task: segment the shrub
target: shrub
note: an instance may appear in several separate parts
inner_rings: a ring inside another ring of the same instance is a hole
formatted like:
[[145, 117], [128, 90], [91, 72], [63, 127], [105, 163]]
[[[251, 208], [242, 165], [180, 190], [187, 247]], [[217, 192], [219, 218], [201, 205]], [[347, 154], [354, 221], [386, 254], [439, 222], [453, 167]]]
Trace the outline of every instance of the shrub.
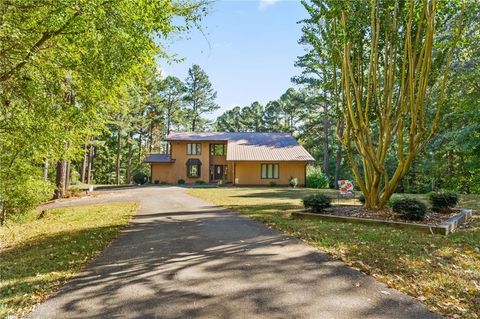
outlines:
[[430, 201], [432, 206], [433, 211], [444, 212], [448, 212], [458, 204], [459, 198], [457, 193], [448, 191], [441, 191], [439, 192], [433, 192], [429, 194]]
[[161, 182], [158, 180], [156, 180], [155, 179], [154, 184], [159, 184]]
[[331, 206], [331, 199], [330, 197], [326, 195], [321, 193], [320, 193], [308, 195], [307, 196], [303, 198], [303, 204], [305, 208], [310, 209], [314, 213], [318, 213], [322, 212], [325, 208], [327, 208]]
[[207, 183], [203, 180], [197, 180], [196, 179], [195, 184], [199, 185], [203, 185]]
[[423, 203], [415, 199], [404, 198], [393, 201], [392, 206], [393, 211], [408, 220], [423, 220], [425, 215], [427, 212], [427, 206]]
[[148, 178], [147, 174], [141, 171], [138, 171], [134, 173], [133, 177], [133, 181], [137, 184], [143, 185], [144, 184], [147, 182], [148, 182]]
[[15, 218], [28, 212], [39, 204], [52, 198], [54, 189], [54, 185], [47, 181], [31, 176], [25, 176], [24, 172], [20, 172], [11, 179], [3, 181], [0, 185], [0, 225], [3, 225], [7, 218]]
[[83, 190], [79, 187], [75, 185], [71, 186], [70, 186], [66, 193], [66, 197], [79, 197], [83, 195], [84, 195], [85, 191]]
[[180, 185], [181, 185], [185, 184], [185, 180], [183, 179], [178, 179], [177, 183]]
[[291, 177], [289, 181], [289, 186], [293, 188], [296, 188], [298, 184], [298, 179], [295, 177]]
[[365, 204], [366, 200], [364, 195], [362, 194], [360, 194], [358, 198], [359, 201], [363, 204]]
[[329, 186], [329, 180], [328, 176], [324, 175], [322, 172], [320, 167], [315, 167], [309, 166], [308, 168], [307, 166], [306, 186], [310, 188], [328, 188]]
[[275, 181], [270, 181], [269, 184], [270, 187], [275, 187], [277, 185]]

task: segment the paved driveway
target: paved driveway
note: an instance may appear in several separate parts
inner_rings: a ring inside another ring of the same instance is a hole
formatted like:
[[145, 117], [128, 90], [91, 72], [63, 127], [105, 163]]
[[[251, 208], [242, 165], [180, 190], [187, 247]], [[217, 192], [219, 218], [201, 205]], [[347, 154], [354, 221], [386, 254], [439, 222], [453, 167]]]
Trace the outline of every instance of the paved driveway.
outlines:
[[97, 202], [138, 200], [141, 204], [141, 209], [127, 229], [91, 264], [77, 277], [68, 283], [58, 294], [36, 308], [30, 317], [35, 318], [438, 318], [417, 301], [335, 261], [300, 241], [288, 237], [259, 223], [187, 195], [183, 189], [175, 187], [148, 187], [118, 191], [111, 196], [60, 203], [56, 205], [78, 205]]

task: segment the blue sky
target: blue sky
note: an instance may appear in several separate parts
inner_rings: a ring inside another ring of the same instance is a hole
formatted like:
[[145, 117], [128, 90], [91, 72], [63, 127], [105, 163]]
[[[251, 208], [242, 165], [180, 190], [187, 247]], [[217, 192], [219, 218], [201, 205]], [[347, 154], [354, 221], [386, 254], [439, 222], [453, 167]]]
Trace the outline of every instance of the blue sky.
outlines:
[[297, 56], [303, 54], [303, 49], [297, 42], [300, 36], [301, 26], [296, 22], [306, 17], [306, 13], [299, 1], [275, 0], [240, 0], [234, 1], [220, 0], [212, 3], [210, 12], [203, 21], [204, 34], [198, 31], [194, 31], [182, 39], [177, 39], [169, 43], [167, 49], [171, 53], [175, 53], [181, 57], [185, 58], [184, 62], [169, 65], [164, 63], [160, 66], [166, 75], [173, 75], [185, 80], [188, 68], [193, 64], [198, 64], [206, 71], [214, 87], [218, 93], [217, 102], [222, 108], [209, 117], [213, 118], [236, 105], [244, 106], [256, 101], [264, 104], [269, 101], [277, 98], [292, 85], [290, 78], [300, 71], [293, 66]]

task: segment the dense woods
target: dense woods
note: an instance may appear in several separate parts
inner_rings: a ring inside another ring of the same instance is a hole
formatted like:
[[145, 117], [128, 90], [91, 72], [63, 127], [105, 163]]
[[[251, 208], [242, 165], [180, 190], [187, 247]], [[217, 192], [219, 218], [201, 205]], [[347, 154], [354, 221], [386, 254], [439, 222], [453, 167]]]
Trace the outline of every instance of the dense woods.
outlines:
[[334, 188], [338, 179], [354, 179], [366, 196], [367, 206], [382, 207], [393, 192], [421, 193], [441, 188], [467, 193], [480, 192], [480, 110], [479, 106], [480, 40], [478, 2], [428, 1], [390, 1], [366, 3], [362, 1], [301, 1], [309, 17], [301, 22], [302, 34], [299, 43], [306, 51], [295, 62], [300, 74], [292, 78], [292, 86], [276, 99], [263, 105], [252, 98], [252, 103], [227, 110], [214, 121], [211, 114], [221, 107], [216, 101], [217, 92], [202, 67], [194, 64], [183, 79], [163, 75], [157, 63], [170, 59], [169, 52], [163, 51], [162, 40], [197, 27], [209, 7], [202, 1], [177, 2], [123, 1], [50, 1], [44, 2], [9, 0], [0, 3], [0, 149], [0, 190], [1, 222], [9, 214], [24, 211], [52, 197], [60, 198], [68, 193], [70, 184], [113, 184], [132, 183], [136, 174], [149, 172], [142, 162], [147, 153], [167, 151], [163, 139], [170, 131], [203, 130], [267, 132], [288, 132], [294, 135], [317, 160], [317, 164]]
[[[0, 203], [1, 210], [0, 223], [4, 221], [7, 215], [24, 211], [51, 197], [55, 188], [55, 197], [63, 197], [77, 170], [76, 163], [81, 162], [83, 166], [80, 172], [92, 180], [92, 171], [106, 169], [98, 167], [95, 160], [96, 146], [112, 142], [102, 137], [105, 132], [114, 129], [117, 137], [116, 149], [117, 162], [123, 149], [121, 138], [127, 130], [122, 126], [134, 119], [134, 115], [144, 110], [137, 110], [136, 99], [142, 100], [149, 97], [142, 92], [148, 80], [143, 78], [152, 68], [156, 69], [156, 58], [165, 59], [170, 58], [160, 43], [172, 34], [180, 33], [197, 26], [207, 8], [203, 1], [178, 2], [174, 1], [107, 1], [103, 0], [77, 1], [38, 1], [8, 0], [0, 2]], [[140, 143], [144, 142], [145, 132], [141, 132]], [[117, 175], [115, 182], [121, 182]]]

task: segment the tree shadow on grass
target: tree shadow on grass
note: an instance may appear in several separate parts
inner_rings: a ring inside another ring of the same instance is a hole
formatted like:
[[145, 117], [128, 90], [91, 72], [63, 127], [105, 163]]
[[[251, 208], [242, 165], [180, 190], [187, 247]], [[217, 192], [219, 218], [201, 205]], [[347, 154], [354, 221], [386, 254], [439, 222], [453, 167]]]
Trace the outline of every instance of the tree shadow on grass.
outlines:
[[254, 191], [238, 195], [233, 195], [230, 197], [251, 198], [263, 198], [267, 199], [276, 198], [280, 199], [284, 198], [293, 199], [300, 199], [309, 194], [318, 193], [322, 192], [322, 190], [306, 189], [277, 188], [276, 190], [266, 189], [267, 190], [254, 189]]
[[258, 317], [281, 318], [318, 317], [338, 317], [339, 313], [344, 317], [400, 317], [405, 318], [434, 317], [410, 298], [393, 291], [390, 295], [381, 294], [379, 290], [387, 288], [368, 277], [335, 261], [296, 240], [292, 240], [260, 224], [232, 213], [206, 210], [204, 216], [190, 212], [176, 212], [167, 218], [162, 215], [154, 216], [149, 220], [138, 218], [92, 263], [78, 276], [68, 283], [58, 294], [32, 314], [32, 318], [109, 318], [113, 317], [164, 318], [249, 318]]

